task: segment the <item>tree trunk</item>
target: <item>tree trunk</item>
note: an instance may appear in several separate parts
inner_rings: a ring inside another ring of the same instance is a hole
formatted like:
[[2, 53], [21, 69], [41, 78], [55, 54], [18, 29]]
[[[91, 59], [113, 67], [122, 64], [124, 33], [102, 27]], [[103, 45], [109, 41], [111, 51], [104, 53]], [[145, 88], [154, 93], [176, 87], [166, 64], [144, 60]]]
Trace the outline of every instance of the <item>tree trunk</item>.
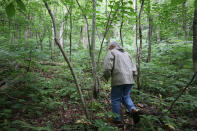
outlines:
[[17, 38], [19, 41], [21, 38], [21, 33], [20, 26], [17, 24], [16, 28], [17, 26], [17, 33], [18, 31]]
[[71, 4], [70, 11], [70, 32], [69, 36], [70, 44], [70, 60], [71, 62], [72, 50], [72, 6]]
[[[160, 24], [161, 23], [157, 24], [155, 34], [156, 32], [156, 42], [159, 43], [160, 43], [161, 40], [160, 35], [161, 37], [160, 30]], [[160, 0], [156, 0], [154, 1], [160, 4]], [[157, 17], [160, 17], [160, 15], [159, 13]]]
[[186, 3], [185, 1], [182, 5], [183, 13], [183, 22], [182, 26], [184, 33], [184, 39], [187, 40], [187, 36], [186, 23]]
[[[83, 14], [83, 16], [86, 22], [86, 27], [88, 39], [89, 48], [92, 65], [93, 83], [94, 82], [93, 94], [94, 98], [97, 98], [99, 90], [99, 80], [97, 76], [97, 72], [95, 58], [94, 54], [95, 48], [95, 38], [96, 22], [96, 0], [92, 0], [93, 7], [94, 11], [93, 10], [92, 26], [92, 33], [91, 46], [90, 43], [89, 26], [88, 20], [85, 14]], [[78, 1], [79, 0], [76, 0], [77, 3], [79, 7], [82, 12], [83, 13], [84, 13], [82, 8]]]
[[160, 26], [161, 25], [157, 25], [157, 43], [160, 43], [161, 39]]
[[[120, 38], [122, 46], [123, 46], [123, 41], [122, 30], [124, 22], [123, 19], [124, 21], [124, 13], [123, 13], [122, 14], [121, 19], [120, 32]], [[123, 8], [123, 4], [123, 0], [121, 0], [121, 5], [122, 7]], [[122, 10], [122, 13], [123, 11], [123, 9]]]
[[122, 30], [123, 26], [123, 20], [121, 21], [120, 30], [120, 38], [122, 46], [124, 45], [123, 42]]
[[97, 76], [97, 72], [95, 58], [94, 51], [95, 53], [95, 39], [96, 23], [96, 0], [92, 0], [93, 13], [92, 24], [92, 32], [91, 47], [91, 51], [92, 67], [92, 72], [94, 85], [93, 94], [94, 98], [97, 98], [98, 97], [99, 89], [99, 82]]
[[139, 91], [141, 86], [140, 79], [140, 65], [142, 53], [142, 28], [141, 21], [141, 17], [143, 10], [144, 4], [144, 0], [141, 1], [141, 6], [139, 14], [139, 29], [140, 43], [139, 51], [138, 56], [138, 65], [137, 69], [138, 73], [137, 78], [137, 83], [138, 89]]
[[194, 13], [193, 28], [193, 59], [194, 71], [197, 72], [197, 9], [195, 9]]
[[83, 26], [81, 26], [80, 29], [80, 37], [79, 44], [80, 46], [83, 42]]
[[83, 47], [86, 48], [87, 48], [88, 42], [87, 31], [88, 33], [87, 29], [88, 31], [87, 25], [86, 23], [83, 29], [84, 34], [83, 39]]
[[62, 46], [63, 49], [63, 34], [65, 21], [64, 20], [61, 24], [60, 31], [60, 37], [59, 35], [60, 39], [59, 37], [60, 41], [60, 45]]
[[39, 42], [39, 43], [41, 51], [43, 51], [43, 41], [45, 37], [46, 33], [46, 26], [44, 26], [44, 28], [42, 32], [36, 33], [36, 40], [38, 36]]
[[146, 62], [150, 62], [151, 58], [151, 52], [152, 38], [153, 23], [153, 19], [151, 13], [151, 4], [149, 0], [149, 4], [148, 7], [149, 5], [148, 10], [148, 20], [149, 24], [148, 37], [148, 54]]
[[40, 34], [38, 33], [36, 33], [36, 40], [40, 47], [40, 50], [43, 51], [43, 48], [42, 39], [40, 39]]
[[78, 80], [71, 64], [68, 58], [60, 44], [57, 38], [57, 33], [56, 24], [54, 16], [47, 3], [46, 0], [44, 0], [45, 5], [48, 11], [48, 12], [50, 15], [53, 25], [54, 31], [55, 41], [59, 48], [62, 54], [70, 69], [72, 75], [74, 79], [77, 90], [80, 97], [81, 103], [82, 101], [82, 106], [86, 115], [87, 119], [89, 119], [88, 110], [87, 110], [85, 102], [82, 94], [80, 84], [79, 86]]
[[28, 33], [28, 29], [25, 29], [24, 34], [24, 44], [26, 44]]
[[54, 50], [55, 42], [54, 37], [55, 39], [54, 33], [54, 29], [52, 24], [52, 35], [51, 48], [51, 58], [53, 61], [54, 57]]
[[[50, 51], [51, 54], [50, 55], [51, 55], [51, 59], [52, 59], [52, 49], [51, 49], [52, 46], [51, 47], [52, 39], [51, 39], [51, 36], [49, 32], [49, 35], [48, 35], [48, 43], [49, 45], [48, 44]], [[50, 32], [50, 31], [49, 31]]]
[[43, 43], [42, 45], [43, 39], [39, 41], [40, 45], [41, 51], [43, 51]]
[[[8, 36], [9, 40], [9, 43], [12, 43], [12, 39], [11, 26], [11, 22], [9, 18], [8, 20], [8, 24], [9, 34], [9, 38]], [[4, 27], [5, 27], [5, 26], [4, 25]]]
[[137, 61], [138, 51], [138, 47], [137, 43], [138, 37], [137, 38], [138, 32], [138, 22], [137, 9], [137, 0], [135, 0], [133, 1], [134, 5], [134, 10], [136, 14], [136, 20], [134, 28], [135, 33], [134, 40], [134, 45], [133, 43], [134, 47], [134, 52], [136, 55], [136, 63]]
[[108, 9], [107, 11], [108, 5], [108, 0], [105, 0], [105, 8], [106, 18], [108, 15], [108, 11], [107, 13]]

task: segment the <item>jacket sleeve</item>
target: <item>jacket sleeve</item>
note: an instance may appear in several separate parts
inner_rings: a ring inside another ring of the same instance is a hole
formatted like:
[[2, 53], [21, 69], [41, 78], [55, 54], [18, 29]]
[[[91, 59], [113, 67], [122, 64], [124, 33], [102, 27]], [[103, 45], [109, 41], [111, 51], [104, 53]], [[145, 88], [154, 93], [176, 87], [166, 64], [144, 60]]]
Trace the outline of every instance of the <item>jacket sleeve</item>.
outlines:
[[136, 65], [133, 61], [130, 55], [129, 55], [131, 62], [131, 68], [132, 70], [134, 75], [137, 75], [138, 74], [137, 70]]
[[110, 50], [104, 60], [103, 67], [103, 75], [106, 81], [107, 80], [108, 81], [111, 76], [111, 72], [113, 67], [114, 56], [113, 56], [111, 51]]

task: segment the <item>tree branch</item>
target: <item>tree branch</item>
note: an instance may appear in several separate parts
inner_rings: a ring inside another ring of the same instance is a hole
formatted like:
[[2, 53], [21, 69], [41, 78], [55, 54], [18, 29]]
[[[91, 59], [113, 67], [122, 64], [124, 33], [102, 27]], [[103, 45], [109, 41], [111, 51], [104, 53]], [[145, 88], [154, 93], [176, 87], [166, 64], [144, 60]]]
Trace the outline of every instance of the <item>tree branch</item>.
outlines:
[[[106, 26], [105, 31], [101, 44], [99, 52], [99, 54], [97, 62], [98, 64], [100, 61], [100, 56], [102, 52], [103, 45], [105, 38], [106, 37], [109, 30], [109, 27], [112, 23], [118, 10], [119, 10], [120, 4], [119, 4], [112, 17], [112, 20], [111, 18], [112, 8], [114, 7], [111, 7], [111, 10], [109, 15], [108, 18]], [[114, 5], [113, 4], [113, 6], [114, 6]], [[110, 21], [110, 19], [111, 19], [111, 20]]]
[[193, 82], [197, 74], [197, 72], [195, 72], [191, 80], [190, 81], [186, 86], [176, 98], [172, 103], [167, 112], [171, 111], [172, 108], [175, 103], [183, 94], [189, 87]]

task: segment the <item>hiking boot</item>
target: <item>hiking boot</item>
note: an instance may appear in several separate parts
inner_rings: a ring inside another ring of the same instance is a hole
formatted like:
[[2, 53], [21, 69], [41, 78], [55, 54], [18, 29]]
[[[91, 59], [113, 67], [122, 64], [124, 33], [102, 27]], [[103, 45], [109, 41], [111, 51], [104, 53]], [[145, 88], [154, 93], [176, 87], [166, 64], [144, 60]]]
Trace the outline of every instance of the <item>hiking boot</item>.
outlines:
[[135, 124], [139, 123], [140, 119], [141, 112], [139, 110], [133, 109], [132, 109], [130, 113], [130, 115], [133, 119], [134, 123]]

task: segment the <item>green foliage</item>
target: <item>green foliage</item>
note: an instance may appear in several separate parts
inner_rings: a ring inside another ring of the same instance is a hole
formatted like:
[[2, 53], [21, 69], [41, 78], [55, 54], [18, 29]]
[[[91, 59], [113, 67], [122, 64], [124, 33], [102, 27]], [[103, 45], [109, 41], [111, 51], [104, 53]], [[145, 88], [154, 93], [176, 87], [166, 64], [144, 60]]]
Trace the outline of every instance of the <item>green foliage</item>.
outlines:
[[174, 130], [177, 128], [176, 125], [175, 121], [176, 122], [177, 121], [173, 119], [168, 117], [169, 116], [164, 116], [160, 119], [165, 123], [163, 124], [169, 128], [169, 129]]
[[140, 123], [140, 127], [141, 126], [143, 131], [155, 131], [156, 130], [153, 125], [155, 125], [153, 123], [154, 121], [158, 121], [158, 118], [151, 116], [146, 116], [144, 114]]
[[40, 127], [34, 126], [24, 121], [16, 120], [17, 121], [13, 121], [12, 124], [20, 127], [24, 130], [28, 130], [43, 131], [52, 131], [51, 125], [43, 126], [45, 127]]
[[[164, 113], [164, 115], [161, 119], [165, 128], [172, 130], [179, 128], [180, 130], [181, 125], [189, 121], [184, 121], [186, 113], [191, 113], [190, 117], [194, 117], [194, 113], [196, 108], [195, 104], [195, 93], [191, 95], [191, 92], [195, 91], [195, 89], [191, 88], [192, 91], [186, 91], [184, 95], [181, 96], [173, 108], [173, 114], [179, 115], [179, 119], [183, 122], [176, 122], [176, 119], [169, 117], [169, 114], [166, 114], [166, 110], [179, 94], [183, 88], [187, 85], [191, 78], [193, 73], [191, 56], [192, 56], [192, 42], [184, 42], [180, 40], [172, 39], [170, 41], [161, 43], [153, 46], [152, 51], [152, 61], [148, 63], [143, 63], [141, 71], [142, 79], [143, 91], [140, 92], [140, 96], [134, 99], [140, 101], [142, 101], [150, 105], [152, 105], [158, 110]], [[156, 117], [150, 116], [143, 116], [141, 123], [144, 130], [160, 130], [158, 127], [158, 122], [161, 126], [163, 124], [159, 121], [161, 120]], [[134, 88], [133, 93], [137, 94], [138, 90], [137, 92]], [[196, 83], [192, 86], [196, 87]]]
[[98, 102], [97, 101], [93, 101], [89, 103], [88, 106], [90, 109], [96, 111], [103, 110], [104, 107]]
[[[191, 44], [183, 44], [179, 43], [177, 44], [171, 44], [173, 45], [168, 44], [164, 44], [156, 46], [153, 49], [154, 54], [153, 55], [152, 62], [150, 63], [145, 63], [142, 67], [143, 82], [146, 90], [148, 89], [148, 90], [152, 91], [157, 94], [160, 93], [164, 96], [170, 96], [175, 93], [178, 92], [180, 87], [184, 87], [190, 79], [190, 77], [189, 77], [192, 72], [191, 55]], [[168, 79], [170, 78], [175, 78], [173, 79]], [[148, 79], [150, 80], [152, 81], [148, 81]]]
[[109, 118], [115, 118], [119, 116], [118, 114], [110, 112], [105, 112], [105, 115]]
[[115, 113], [109, 112], [106, 112], [102, 113], [97, 113], [96, 116], [99, 117], [104, 118], [102, 117], [113, 118], [119, 117], [119, 115]]
[[6, 12], [9, 18], [13, 17], [15, 14], [15, 10], [14, 3], [12, 2], [6, 6]]
[[99, 120], [95, 120], [94, 124], [98, 129], [98, 131], [118, 131], [118, 129], [111, 126], [104, 122], [105, 121]]
[[16, 2], [19, 8], [23, 10], [24, 11], [26, 11], [26, 8], [23, 2], [21, 1], [23, 0], [16, 0]]
[[15, 1], [17, 4], [17, 5], [21, 10], [26, 11], [26, 7], [23, 2], [22, 0], [15, 0], [11, 2], [6, 6], [6, 8], [5, 9], [8, 17], [10, 18], [14, 16], [16, 12], [15, 5]]
[[171, 0], [171, 3], [175, 5], [181, 4], [187, 1], [188, 0]]
[[[0, 31], [0, 81], [7, 83], [0, 88], [0, 128], [5, 131], [16, 130], [94, 130], [95, 128], [99, 130], [117, 130], [119, 129], [111, 126], [109, 120], [117, 116], [117, 114], [111, 113], [110, 104], [106, 99], [110, 99], [110, 81], [107, 86], [100, 82], [101, 87], [99, 100], [95, 101], [90, 101], [92, 93], [91, 90], [93, 86], [91, 61], [88, 48], [83, 47], [84, 42], [87, 38], [86, 23], [82, 15], [86, 15], [89, 23], [89, 30], [91, 35], [92, 2], [88, 1], [78, 0], [82, 7], [83, 13], [78, 7], [76, 1], [69, 0], [53, 1], [48, 1], [50, 7], [56, 18], [57, 29], [58, 31], [63, 20], [66, 22], [64, 29], [64, 50], [68, 55], [70, 51], [69, 43], [70, 25], [69, 26], [70, 10], [72, 6], [73, 31], [72, 29], [72, 47], [71, 62], [78, 79], [89, 110], [93, 112], [93, 119], [92, 123], [84, 118], [80, 119], [83, 113], [80, 108], [79, 96], [75, 87], [73, 78], [67, 65], [63, 66], [59, 66], [43, 65], [42, 62], [65, 63], [57, 46], [52, 50], [51, 45], [53, 38], [51, 30], [52, 26], [50, 17], [46, 12], [43, 1], [36, 1], [30, 0], [27, 2], [23, 0], [13, 0], [9, 1], [2, 1], [0, 11], [1, 16]], [[191, 1], [187, 1], [185, 10], [182, 4], [187, 0], [166, 0], [158, 2], [147, 0], [145, 3], [145, 8], [142, 16], [143, 32], [143, 52], [142, 61], [146, 61], [148, 44], [147, 34], [148, 28], [147, 16], [150, 14], [153, 18], [153, 39], [151, 59], [149, 63], [141, 62], [141, 76], [142, 90], [132, 89], [132, 98], [135, 104], [140, 103], [146, 105], [143, 109], [151, 109], [156, 112], [161, 112], [166, 115], [161, 117], [148, 115], [144, 115], [140, 124], [141, 130], [163, 130], [163, 128], [170, 130], [188, 130], [183, 126], [189, 123], [192, 119], [196, 117], [197, 106], [196, 99], [197, 94], [196, 81], [192, 85], [175, 104], [171, 113], [166, 111], [171, 103], [190, 80], [192, 72], [192, 42], [184, 40], [183, 21], [185, 20], [187, 34], [187, 39], [192, 40], [192, 23], [194, 8], [197, 2]], [[100, 47], [101, 40], [104, 34], [109, 15], [111, 10], [109, 31], [104, 42], [104, 47], [105, 53], [102, 54], [102, 62], [106, 53], [107, 41], [119, 40], [119, 25], [123, 20], [123, 26], [122, 30], [124, 46], [128, 51], [134, 55], [133, 42], [135, 38], [131, 36], [134, 34], [133, 27], [136, 21], [135, 17], [139, 14], [134, 12], [132, 1], [109, 0], [111, 1], [97, 0], [96, 20], [97, 32], [95, 56], [97, 58]], [[102, 75], [101, 68], [101, 64], [97, 62], [99, 76]], [[184, 12], [186, 10], [186, 16], [183, 20]], [[40, 49], [42, 38], [42, 42], [43, 50]], [[126, 128], [131, 126], [126, 122]]]
[[197, 8], [197, 0], [195, 0], [194, 2], [194, 6], [196, 10]]
[[[60, 89], [64, 88], [64, 82], [61, 77], [56, 78], [52, 80], [50, 75], [56, 75], [60, 72], [56, 72], [55, 73], [56, 67], [54, 71], [53, 68], [45, 67], [40, 66], [36, 61], [44, 59], [41, 57], [42, 53], [33, 45], [35, 41], [28, 40], [26, 44], [9, 44], [5, 45], [1, 44], [0, 47], [0, 55], [2, 56], [0, 59], [1, 62], [0, 67], [1, 70], [0, 75], [2, 76], [0, 80], [4, 80], [6, 83], [6, 87], [0, 90], [0, 96], [1, 94], [0, 103], [1, 101], [0, 110], [0, 128], [4, 130], [15, 130], [19, 129], [30, 130], [53, 130], [49, 125], [45, 126], [37, 126], [26, 120], [29, 119], [37, 119], [44, 116], [47, 112], [51, 112], [56, 111], [61, 107], [65, 108], [66, 107], [60, 99], [61, 95], [59, 95]], [[63, 69], [61, 67], [59, 71], [65, 70]], [[30, 70], [27, 69], [30, 68]]]

